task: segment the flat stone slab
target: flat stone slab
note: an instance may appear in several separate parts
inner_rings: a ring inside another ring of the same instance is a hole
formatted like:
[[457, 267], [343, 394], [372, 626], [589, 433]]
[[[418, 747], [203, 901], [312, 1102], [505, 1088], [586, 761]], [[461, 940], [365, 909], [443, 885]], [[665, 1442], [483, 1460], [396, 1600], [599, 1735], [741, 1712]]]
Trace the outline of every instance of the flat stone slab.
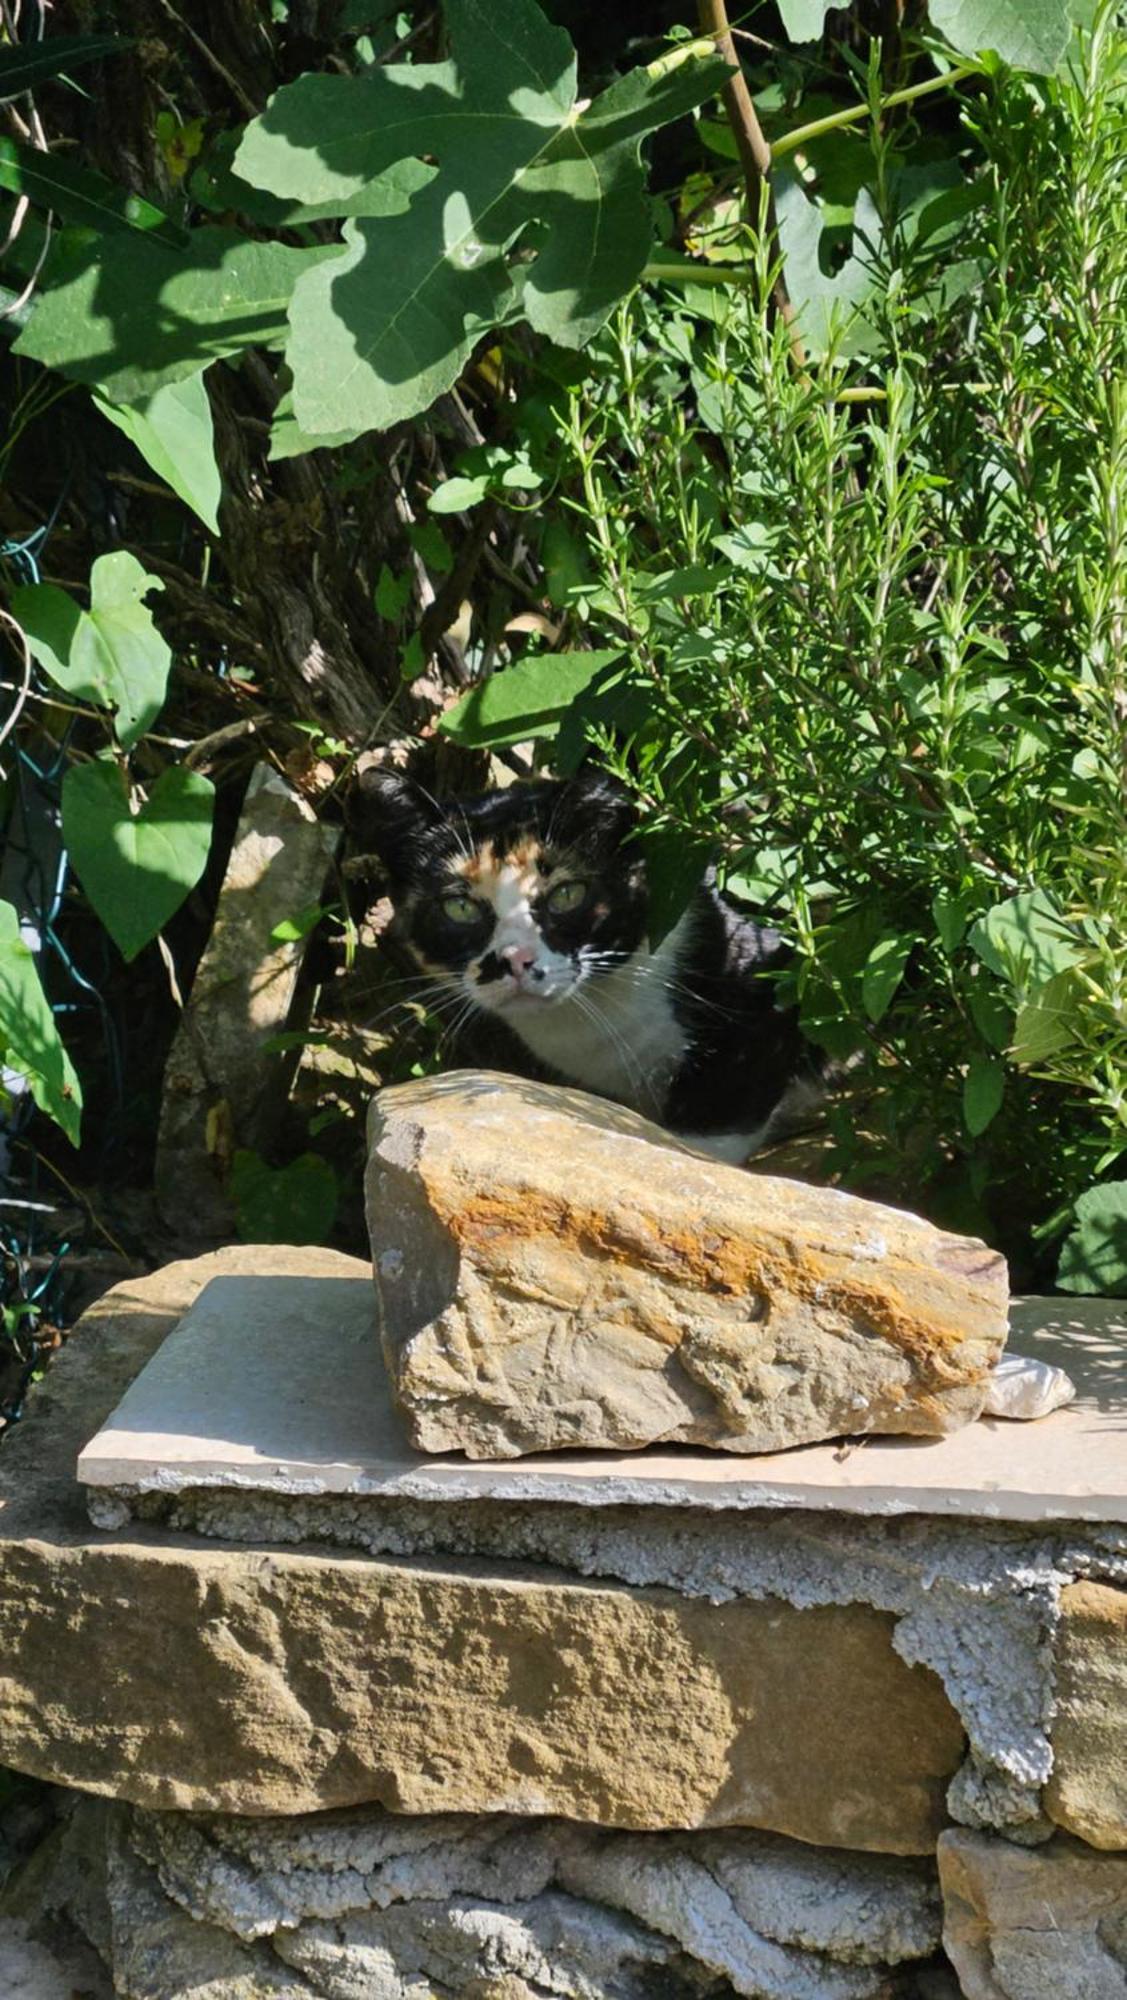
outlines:
[[89, 1487], [172, 1493], [205, 1486], [304, 1495], [368, 1495], [425, 1501], [520, 1500], [595, 1506], [638, 1504], [714, 1509], [784, 1507], [857, 1513], [951, 1515], [998, 1521], [1127, 1522], [1127, 1306], [1110, 1301], [1027, 1299], [1013, 1302], [1012, 1349], [1064, 1367], [1077, 1383], [1076, 1402], [1032, 1424], [983, 1419], [944, 1439], [875, 1438], [744, 1458], [685, 1448], [559, 1453], [492, 1463], [418, 1453], [407, 1444], [392, 1403], [375, 1329], [373, 1287], [365, 1277], [295, 1275], [218, 1276], [208, 1284], [79, 1456], [78, 1477]]
[[[269, 1275], [296, 1289], [310, 1276], [369, 1284], [365, 1265], [330, 1251], [236, 1246], [117, 1286], [85, 1314], [0, 1451], [0, 1765], [162, 1810], [282, 1816], [374, 1802], [399, 1815], [446, 1813], [541, 1815], [641, 1831], [753, 1825], [814, 1845], [902, 1855], [932, 1852], [968, 1738], [937, 1667], [896, 1650], [897, 1623], [833, 1557], [833, 1590], [734, 1596], [625, 1577], [612, 1561], [598, 1578], [579, 1572], [557, 1545], [523, 1561], [509, 1546], [479, 1555], [434, 1547], [404, 1559], [286, 1543], [265, 1534], [238, 1545], [132, 1521], [110, 1532], [92, 1526], [74, 1468], [77, 1454], [213, 1275]], [[400, 1507], [386, 1512], [432, 1514], [441, 1538], [498, 1510]], [[239, 1357], [249, 1376], [271, 1350], [270, 1326]], [[849, 1539], [879, 1542], [890, 1523], [848, 1521]], [[565, 1526], [597, 1524], [599, 1511], [565, 1509]], [[169, 1977], [162, 1993], [198, 1989], [199, 1979]], [[1014, 1678], [1011, 1648], [1004, 1650], [1005, 1690]], [[959, 1677], [966, 1680], [965, 1642], [958, 1638]], [[929, 1595], [936, 1558], [926, 1552]], [[525, 1518], [554, 1510], [507, 1510]]]

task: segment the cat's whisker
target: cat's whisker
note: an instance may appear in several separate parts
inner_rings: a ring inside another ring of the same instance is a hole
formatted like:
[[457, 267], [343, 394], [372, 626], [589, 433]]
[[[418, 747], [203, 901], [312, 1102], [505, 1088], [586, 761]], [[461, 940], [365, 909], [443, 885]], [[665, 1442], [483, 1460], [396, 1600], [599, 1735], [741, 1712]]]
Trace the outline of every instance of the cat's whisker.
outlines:
[[702, 1007], [724, 1018], [733, 1019], [739, 1018], [738, 1011], [724, 1007], [719, 1003], [712, 1001], [685, 982], [668, 973], [667, 968], [651, 963], [630, 964], [623, 959], [618, 968], [621, 977], [637, 987], [647, 984], [656, 984], [668, 992], [677, 994], [694, 1005]]
[[405, 1011], [416, 1007], [437, 1016], [461, 1002], [464, 997], [462, 989], [434, 978], [416, 982], [416, 991], [397, 995], [376, 1015], [363, 1024], [369, 1029], [373, 1029], [397, 1010]]
[[372, 997], [380, 997], [400, 990], [395, 997], [402, 997], [401, 989], [411, 987], [424, 990], [429, 986], [443, 987], [446, 983], [439, 975], [427, 974], [416, 974], [401, 978], [391, 979], [374, 979], [362, 988], [349, 989], [349, 1004], [354, 1007]]
[[437, 1045], [436, 1055], [440, 1056], [452, 1039], [457, 1036], [470, 1018], [477, 1009], [477, 1003], [473, 998], [467, 998], [463, 1006], [444, 1030]]
[[592, 996], [576, 988], [571, 995], [580, 1011], [598, 1027], [617, 1051], [627, 1074], [632, 1080], [639, 1104], [643, 1104], [647, 1101], [656, 1105], [656, 1093], [653, 1081], [646, 1077], [622, 1034], [594, 1001]]

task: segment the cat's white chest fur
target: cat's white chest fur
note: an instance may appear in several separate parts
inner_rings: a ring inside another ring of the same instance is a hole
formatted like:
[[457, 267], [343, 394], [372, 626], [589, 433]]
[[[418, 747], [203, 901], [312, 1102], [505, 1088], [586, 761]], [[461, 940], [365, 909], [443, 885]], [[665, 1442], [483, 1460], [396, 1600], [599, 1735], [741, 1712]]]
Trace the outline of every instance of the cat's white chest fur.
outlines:
[[666, 1090], [686, 1051], [688, 1038], [672, 1007], [670, 987], [685, 922], [684, 917], [654, 952], [644, 947], [612, 972], [585, 980], [573, 994], [559, 1003], [539, 1006], [534, 1003], [506, 1012], [509, 1024], [539, 1060], [560, 1071], [582, 1088], [616, 1099], [650, 1118], [659, 1117]]

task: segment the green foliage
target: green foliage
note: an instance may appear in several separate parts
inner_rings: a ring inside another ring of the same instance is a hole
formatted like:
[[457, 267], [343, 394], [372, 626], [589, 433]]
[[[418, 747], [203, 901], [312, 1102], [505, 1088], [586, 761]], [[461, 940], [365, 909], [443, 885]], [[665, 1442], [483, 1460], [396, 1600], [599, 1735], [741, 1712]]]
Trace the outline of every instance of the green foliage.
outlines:
[[103, 415], [129, 438], [152, 468], [213, 533], [218, 533], [218, 507], [223, 487], [216, 461], [212, 413], [202, 373], [169, 384], [134, 404], [114, 402], [99, 394], [94, 398]]
[[27, 1079], [37, 1105], [58, 1123], [72, 1143], [77, 1145], [82, 1096], [77, 1077], [58, 1033], [53, 1015], [40, 985], [34, 955], [21, 937], [17, 911], [9, 904], [0, 900], [0, 1060]]
[[[126, 188], [111, 150], [88, 149], [67, 89], [47, 147], [0, 139], [0, 185], [23, 220], [1, 252], [14, 345], [10, 455], [69, 384], [80, 383], [163, 484], [138, 481], [112, 441], [134, 543], [167, 578], [162, 640], [146, 599], [159, 580], [123, 550], [121, 493], [83, 542], [74, 536], [87, 477], [26, 502], [26, 456], [9, 510], [10, 602], [34, 657], [17, 736], [61, 772], [63, 833], [83, 892], [69, 910], [136, 958], [203, 875], [214, 797], [196, 762], [235, 782], [263, 750], [334, 816], [353, 753], [420, 733], [423, 757], [481, 777], [486, 753], [528, 744], [564, 773], [599, 755], [642, 800], [658, 929], [671, 924], [710, 855], [734, 892], [766, 905], [796, 945], [782, 996], [844, 1067], [832, 1167], [1017, 1249], [1047, 1257], [1071, 1221], [1061, 1279], [1122, 1286], [1121, 1178], [1127, 1151], [1127, 791], [1123, 633], [1127, 626], [1126, 43], [1110, 8], [1081, 36], [1086, 0], [931, 0], [922, 38], [903, 9], [864, 57], [861, 13], [784, 0], [779, 16], [801, 55], [738, 43], [774, 154], [778, 236], [743, 206], [739, 146], [716, 106], [693, 123], [725, 72], [686, 25], [668, 53], [570, 7], [568, 34], [533, 0], [445, 0], [439, 13], [360, 0], [336, 11], [312, 73], [286, 81], [245, 129], [230, 128], [202, 30], [168, 36], [173, 68], [149, 138], [130, 128]], [[44, 1108], [76, 1137], [78, 1092], [28, 953], [2, 919], [1, 1032]], [[318, 1241], [333, 1227], [337, 1179], [313, 1154], [280, 1166], [237, 1152], [231, 1181], [244, 1235]], [[94, 35], [0, 50], [0, 96], [126, 46]], [[261, 105], [297, 47], [281, 0], [260, 23], [264, 70], [237, 94]], [[641, 148], [673, 120], [661, 143], [652, 201]], [[316, 925], [312, 907], [278, 928], [295, 943]], [[229, 475], [220, 540], [217, 437]], [[39, 573], [35, 520], [57, 535]], [[423, 1061], [439, 1059], [444, 1022], [433, 1020]], [[89, 610], [66, 589], [90, 570]], [[206, 734], [206, 755], [169, 759]]]
[[1069, 1293], [1127, 1297], [1127, 1181], [1120, 1180], [1102, 1184], [1081, 1196], [1075, 1206], [1076, 1225], [1062, 1247], [1057, 1277], [1058, 1284]]
[[186, 235], [160, 209], [89, 169], [8, 137], [0, 137], [0, 187], [60, 213], [69, 223], [102, 232], [138, 231], [175, 248], [186, 242]]
[[[1067, 50], [1080, 11], [1067, 0], [929, 0], [928, 11], [931, 26], [958, 50], [970, 54], [990, 51], [1012, 67], [1047, 74], [1056, 70]], [[820, 40], [832, 0], [778, 0], [783, 27], [791, 41], [803, 43]]]
[[9, 101], [47, 80], [69, 72], [93, 60], [98, 60], [131, 47], [132, 43], [126, 38], [108, 35], [57, 35], [0, 49], [0, 101]]
[[[1127, 597], [1127, 206], [1119, 163], [1127, 146], [1127, 41], [1106, 11], [1069, 72], [1038, 84], [1003, 73], [966, 108], [959, 174], [903, 171], [893, 133], [869, 126], [870, 165], [839, 287], [823, 265], [825, 222], [797, 185], [781, 195], [785, 269], [809, 351], [800, 373], [772, 307], [773, 266], [761, 243], [749, 247], [748, 283], [655, 297], [616, 316], [586, 378], [557, 403], [560, 459], [550, 475], [581, 497], [588, 577], [568, 593], [598, 639], [623, 638], [630, 650], [610, 689], [595, 676], [558, 725], [558, 740], [599, 752], [643, 800], [659, 890], [675, 915], [668, 869], [689, 841], [713, 846], [727, 875], [774, 909], [798, 948], [791, 982], [808, 1034], [851, 1064], [834, 1127], [839, 1167], [856, 1181], [905, 1188], [1028, 1256], [1028, 1221], [1059, 1230], [1086, 1187], [1127, 1158], [1127, 690], [1121, 638]], [[511, 741], [523, 717], [506, 707]]]
[[931, 24], [958, 49], [970, 53], [991, 51], [1013, 67], [1049, 74], [1055, 70], [1064, 56], [1073, 32], [1073, 13], [1067, 0], [928, 0]]
[[184, 249], [136, 232], [76, 244], [57, 282], [39, 298], [29, 323], [16, 343], [15, 352], [96, 388], [113, 402], [139, 402], [167, 384], [195, 375], [212, 360], [255, 346], [282, 345], [286, 308], [297, 276], [334, 252], [330, 245], [300, 249], [252, 240], [231, 229], [207, 226], [191, 231]]
[[826, 15], [833, 0], [780, 0], [779, 11], [785, 33], [794, 42], [807, 42], [819, 40], [822, 34]]
[[858, 204], [850, 255], [831, 274], [823, 266], [823, 247], [829, 232], [823, 209], [807, 197], [797, 180], [784, 180], [777, 199], [780, 246], [785, 260], [788, 292], [807, 350], [820, 358], [832, 351], [840, 358], [865, 352], [880, 346], [877, 329], [849, 309], [863, 305], [877, 289], [879, 277], [866, 250], [866, 222], [871, 236], [874, 216], [870, 204]]
[[55, 683], [73, 696], [112, 709], [115, 734], [122, 747], [128, 749], [151, 727], [164, 702], [171, 652], [156, 628], [144, 599], [163, 586], [130, 553], [121, 550], [97, 559], [90, 576], [91, 608], [84, 612], [64, 590], [49, 584], [26, 585], [12, 593], [12, 611], [25, 633], [33, 657]]
[[238, 1233], [243, 1241], [261, 1243], [322, 1244], [331, 1232], [338, 1201], [337, 1178], [328, 1163], [313, 1153], [304, 1153], [280, 1168], [272, 1168], [258, 1154], [248, 1149], [235, 1152], [230, 1175], [230, 1192], [235, 1205]]
[[202, 875], [210, 846], [214, 792], [212, 782], [201, 774], [175, 765], [162, 771], [142, 805], [133, 805], [126, 775], [111, 757], [70, 768], [63, 784], [62, 830], [83, 888], [127, 962], [160, 932]]
[[514, 664], [474, 688], [442, 716], [441, 727], [445, 734], [467, 746], [495, 748], [530, 739], [551, 739], [557, 735], [561, 721], [574, 702], [606, 668], [621, 660], [624, 648], [615, 648], [533, 656]]
[[[717, 58], [694, 51], [630, 73], [579, 112], [574, 51], [565, 32], [549, 24], [533, 0], [448, 0], [444, 11], [452, 56], [444, 63], [389, 65], [359, 77], [307, 76], [278, 92], [265, 116], [251, 123], [234, 162], [237, 175], [283, 200], [316, 204], [344, 216], [344, 253], [301, 277], [293, 291], [288, 349], [296, 420], [307, 437], [351, 437], [423, 411], [455, 381], [479, 336], [519, 316], [553, 340], [582, 345], [639, 275], [651, 247], [652, 227], [638, 148], [643, 137], [712, 94], [724, 74]], [[350, 205], [405, 157], [437, 157], [438, 167], [401, 218], [350, 215]], [[509, 254], [518, 241], [536, 253], [517, 267]]]

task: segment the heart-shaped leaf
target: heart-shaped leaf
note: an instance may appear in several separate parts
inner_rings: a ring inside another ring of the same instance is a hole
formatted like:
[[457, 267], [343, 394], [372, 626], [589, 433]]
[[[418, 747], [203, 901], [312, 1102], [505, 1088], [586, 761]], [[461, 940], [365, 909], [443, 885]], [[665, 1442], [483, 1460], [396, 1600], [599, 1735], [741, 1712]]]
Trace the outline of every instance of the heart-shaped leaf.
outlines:
[[167, 384], [135, 403], [118, 403], [95, 392], [95, 401], [104, 416], [128, 437], [155, 472], [189, 506], [212, 532], [218, 532], [218, 506], [223, 489], [216, 459], [211, 408], [202, 372], [183, 380]]
[[84, 612], [62, 588], [45, 584], [25, 586], [13, 592], [12, 611], [25, 632], [33, 657], [57, 684], [78, 697], [113, 709], [115, 733], [124, 747], [131, 747], [152, 725], [163, 704], [171, 656], [143, 599], [163, 584], [126, 551], [116, 551], [98, 558], [90, 571], [91, 609]]
[[54, 1119], [74, 1145], [78, 1144], [82, 1095], [78, 1080], [58, 1033], [54, 1017], [40, 984], [32, 951], [21, 936], [18, 913], [10, 903], [0, 902], [0, 1057], [7, 1066], [25, 1076], [37, 1106]]
[[114, 762], [108, 759], [70, 768], [62, 790], [62, 832], [83, 889], [127, 961], [133, 959], [180, 906], [203, 872], [210, 846], [215, 787], [203, 775], [176, 766], [163, 771], [139, 813], [131, 812], [125, 778]]
[[831, 0], [779, 0], [779, 10], [785, 32], [791, 41], [801, 43], [820, 39], [823, 32], [825, 19]]
[[853, 252], [831, 277], [822, 269], [821, 245], [826, 229], [825, 211], [808, 198], [800, 181], [788, 173], [777, 182], [777, 207], [780, 245], [785, 259], [787, 286], [809, 352], [818, 356], [832, 349], [840, 356], [863, 354], [878, 345], [876, 333], [859, 310], [873, 294], [876, 282], [872, 256], [865, 244], [880, 232], [871, 196], [863, 189], [854, 212]]

